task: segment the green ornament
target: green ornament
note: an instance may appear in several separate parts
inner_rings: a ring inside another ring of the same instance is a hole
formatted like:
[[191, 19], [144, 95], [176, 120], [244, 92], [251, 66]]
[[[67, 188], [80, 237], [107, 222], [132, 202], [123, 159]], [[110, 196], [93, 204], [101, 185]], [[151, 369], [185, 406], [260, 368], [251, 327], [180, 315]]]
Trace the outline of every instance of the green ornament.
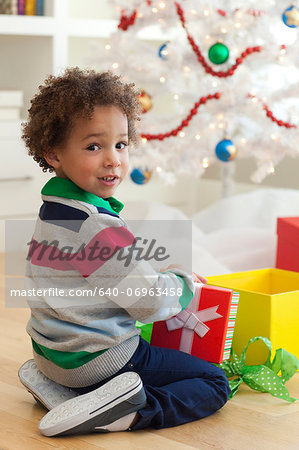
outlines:
[[210, 47], [208, 54], [208, 56], [211, 62], [215, 64], [222, 64], [227, 61], [227, 60], [229, 56], [229, 50], [227, 46], [221, 43], [218, 42], [216, 43]]

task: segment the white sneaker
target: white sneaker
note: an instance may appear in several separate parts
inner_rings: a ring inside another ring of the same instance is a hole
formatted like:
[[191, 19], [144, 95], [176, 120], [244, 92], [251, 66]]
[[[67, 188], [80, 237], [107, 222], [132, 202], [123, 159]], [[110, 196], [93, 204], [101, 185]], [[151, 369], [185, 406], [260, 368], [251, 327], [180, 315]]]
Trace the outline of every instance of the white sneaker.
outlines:
[[20, 381], [33, 396], [35, 400], [39, 402], [49, 410], [50, 410], [68, 400], [78, 396], [78, 393], [47, 378], [38, 368], [34, 360], [32, 359], [24, 363], [20, 368], [18, 374]]
[[73, 399], [69, 400], [49, 411], [39, 423], [39, 428], [42, 434], [46, 436], [52, 436], [96, 432], [106, 432], [110, 429], [106, 426], [111, 424], [121, 418], [139, 410], [146, 405], [146, 396], [144, 391], [142, 382], [138, 374], [134, 372], [127, 372], [117, 376], [99, 388], [86, 394], [81, 395]]

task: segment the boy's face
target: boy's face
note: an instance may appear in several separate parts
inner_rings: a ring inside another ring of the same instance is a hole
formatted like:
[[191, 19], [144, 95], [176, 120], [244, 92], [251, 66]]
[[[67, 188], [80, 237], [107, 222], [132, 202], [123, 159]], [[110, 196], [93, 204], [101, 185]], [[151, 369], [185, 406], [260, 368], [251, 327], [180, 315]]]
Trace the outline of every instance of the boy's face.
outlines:
[[103, 198], [107, 198], [113, 195], [119, 185], [127, 174], [129, 165], [128, 144], [128, 125], [127, 118], [119, 108], [112, 106], [96, 106], [92, 118], [80, 118], [76, 119], [69, 137], [63, 147], [54, 149], [51, 154], [45, 157], [49, 164], [53, 166], [58, 177], [69, 179], [82, 189]]

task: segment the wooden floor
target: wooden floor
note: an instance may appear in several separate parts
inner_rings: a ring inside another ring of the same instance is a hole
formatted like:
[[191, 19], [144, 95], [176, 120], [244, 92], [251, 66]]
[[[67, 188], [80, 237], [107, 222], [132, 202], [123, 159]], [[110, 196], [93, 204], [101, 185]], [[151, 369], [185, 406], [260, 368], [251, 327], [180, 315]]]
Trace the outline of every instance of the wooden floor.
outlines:
[[[180, 450], [189, 449], [274, 450], [299, 450], [299, 401], [293, 404], [278, 400], [267, 394], [261, 394], [251, 390], [245, 386], [241, 388], [237, 395], [221, 410], [208, 418], [175, 428], [160, 430], [147, 429], [143, 431], [115, 433], [104, 435], [92, 435], [58, 438], [45, 438], [38, 432], [37, 424], [46, 412], [41, 406], [37, 405], [31, 396], [18, 381], [17, 373], [19, 366], [31, 356], [30, 340], [25, 331], [25, 326], [29, 316], [29, 310], [4, 307], [4, 278], [1, 277], [0, 333], [1, 339], [0, 388], [0, 450], [70, 449], [74, 450], [105, 449], [114, 450], [155, 449]], [[287, 384], [292, 396], [299, 397], [299, 372]], [[3, 257], [0, 261], [3, 275]]]

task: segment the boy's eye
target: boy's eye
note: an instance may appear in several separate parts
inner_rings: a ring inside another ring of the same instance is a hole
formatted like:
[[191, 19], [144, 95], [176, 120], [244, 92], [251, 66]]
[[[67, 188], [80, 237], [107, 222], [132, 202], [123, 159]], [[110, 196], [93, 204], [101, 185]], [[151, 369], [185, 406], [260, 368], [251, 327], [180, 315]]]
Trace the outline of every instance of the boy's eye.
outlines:
[[116, 148], [119, 149], [125, 149], [123, 148], [127, 147], [128, 144], [125, 142], [120, 142], [116, 144]]
[[95, 151], [99, 149], [100, 147], [96, 144], [92, 144], [88, 146], [87, 149], [87, 150], [91, 151]]

